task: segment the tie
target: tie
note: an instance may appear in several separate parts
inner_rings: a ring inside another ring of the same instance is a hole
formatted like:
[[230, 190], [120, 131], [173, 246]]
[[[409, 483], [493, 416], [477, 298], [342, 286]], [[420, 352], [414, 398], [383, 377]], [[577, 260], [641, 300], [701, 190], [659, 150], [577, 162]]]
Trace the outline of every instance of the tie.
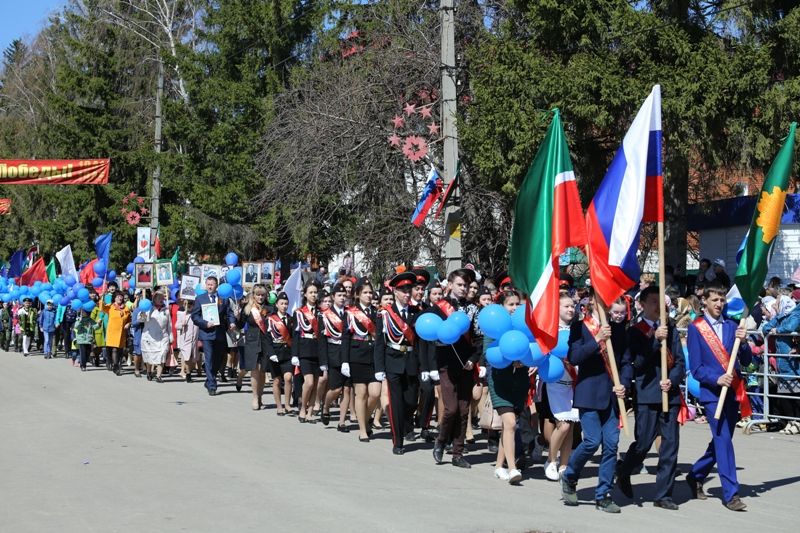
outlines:
[[405, 307], [401, 312], [401, 314], [403, 321], [406, 321], [407, 319], [407, 313]]
[[212, 305], [213, 304], [217, 303], [216, 302], [216, 295], [211, 295], [210, 297]]

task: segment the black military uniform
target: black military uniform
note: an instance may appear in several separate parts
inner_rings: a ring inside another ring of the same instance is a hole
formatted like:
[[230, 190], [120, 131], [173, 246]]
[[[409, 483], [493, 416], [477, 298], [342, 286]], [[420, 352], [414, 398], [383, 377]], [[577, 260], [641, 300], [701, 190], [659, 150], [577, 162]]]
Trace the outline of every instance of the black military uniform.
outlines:
[[[343, 356], [343, 362], [348, 363], [352, 382], [367, 384], [375, 382], [374, 349], [377, 329], [376, 322], [378, 315], [377, 309], [371, 305], [363, 308], [360, 303], [356, 303], [347, 308], [345, 328], [342, 336]], [[363, 278], [357, 281], [354, 287], [354, 294], [358, 291], [359, 287], [368, 282]]]
[[644, 318], [628, 329], [628, 350], [625, 355], [620, 373], [621, 383], [630, 389], [631, 379], [635, 380], [636, 400], [634, 405], [635, 415], [635, 437], [617, 471], [619, 487], [626, 496], [633, 498], [633, 492], [630, 481], [632, 470], [642, 464], [657, 435], [661, 436], [654, 502], [659, 507], [674, 510], [678, 508], [672, 500], [672, 492], [677, 464], [679, 441], [679, 425], [678, 418], [683, 405], [683, 397], [679, 386], [686, 373], [680, 336], [672, 323], [668, 324], [668, 378], [672, 384], [668, 397], [669, 410], [665, 414], [662, 409], [661, 370], [661, 342], [655, 338], [655, 331], [659, 326], [658, 322], [652, 322]]
[[[376, 338], [374, 352], [374, 363], [377, 380], [387, 379], [389, 395], [389, 417], [393, 444], [393, 453], [400, 455], [404, 453], [404, 438], [413, 437], [413, 415], [417, 405], [420, 369], [427, 372], [427, 366], [421, 363], [416, 344], [416, 336], [413, 328], [417, 314], [415, 310], [409, 307], [399, 307], [397, 302], [379, 313], [376, 325]], [[411, 273], [404, 273], [394, 276], [389, 285], [396, 290], [409, 287], [415, 282], [415, 276]]]
[[270, 361], [271, 373], [273, 377], [283, 376], [286, 373], [293, 373], [294, 368], [291, 363], [292, 353], [291, 347], [292, 343], [292, 337], [291, 333], [295, 326], [292, 321], [292, 317], [287, 314], [282, 316], [277, 312], [270, 314], [267, 321], [268, 337], [278, 361]]

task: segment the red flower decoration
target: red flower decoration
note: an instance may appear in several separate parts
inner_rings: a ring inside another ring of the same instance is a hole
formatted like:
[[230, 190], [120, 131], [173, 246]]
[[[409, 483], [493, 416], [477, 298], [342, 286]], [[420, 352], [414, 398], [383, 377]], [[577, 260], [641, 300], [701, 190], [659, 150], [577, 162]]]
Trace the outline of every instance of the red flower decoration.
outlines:
[[140, 206], [144, 204], [145, 199], [140, 197], [136, 199], [138, 200], [137, 201]]
[[428, 146], [426, 141], [421, 137], [412, 135], [407, 137], [402, 150], [406, 158], [413, 162], [417, 162], [424, 158], [428, 153]]
[[399, 136], [395, 133], [393, 133], [388, 139], [391, 146], [395, 147], [399, 147], [401, 144], [402, 140], [400, 136]]
[[126, 195], [124, 198], [123, 196], [122, 202], [123, 204], [127, 204], [129, 199]]
[[136, 197], [137, 196], [135, 192], [131, 191], [127, 196], [128, 198], [132, 199]]
[[130, 225], [134, 225], [138, 224], [141, 218], [139, 214], [140, 213], [134, 212], [136, 211], [132, 211], [128, 213], [127, 217], [127, 221]]
[[395, 129], [397, 129], [402, 128], [405, 124], [405, 120], [402, 116], [398, 115], [395, 115], [392, 120], [393, 125]]

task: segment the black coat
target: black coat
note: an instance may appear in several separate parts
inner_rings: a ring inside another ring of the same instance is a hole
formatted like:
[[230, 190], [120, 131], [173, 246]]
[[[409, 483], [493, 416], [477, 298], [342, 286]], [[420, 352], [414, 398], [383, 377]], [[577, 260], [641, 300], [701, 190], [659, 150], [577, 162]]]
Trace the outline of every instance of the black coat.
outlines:
[[[386, 331], [388, 316], [388, 311], [379, 312], [376, 322], [376, 339], [374, 349], [374, 368], [376, 373], [381, 372], [397, 374], [417, 375], [421, 366], [425, 371], [425, 366], [421, 361], [419, 352], [415, 343], [410, 343], [404, 336], [397, 344], [410, 347], [410, 351], [400, 352], [387, 345], [390, 341]], [[413, 330], [417, 315], [413, 309], [409, 307], [408, 311], [407, 326]], [[395, 304], [391, 304], [394, 314], [400, 317], [401, 313]]]

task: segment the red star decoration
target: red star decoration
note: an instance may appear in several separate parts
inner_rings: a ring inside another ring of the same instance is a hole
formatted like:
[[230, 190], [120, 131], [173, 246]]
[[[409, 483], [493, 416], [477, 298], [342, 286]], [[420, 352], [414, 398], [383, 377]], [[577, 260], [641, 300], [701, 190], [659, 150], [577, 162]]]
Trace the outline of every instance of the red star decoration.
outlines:
[[432, 107], [430, 106], [426, 106], [428, 107], [424, 107], [420, 108], [419, 112], [421, 117], [425, 119], [431, 118], [432, 116]]
[[415, 113], [415, 109], [416, 109], [414, 105], [410, 103], [406, 103], [404, 107], [404, 111], [407, 116], [411, 116]]
[[417, 92], [418, 97], [423, 101], [427, 101], [430, 97], [430, 92], [426, 89], [422, 89]]
[[405, 120], [402, 116], [398, 115], [395, 115], [392, 120], [393, 125], [395, 129], [397, 129], [402, 128], [405, 124]]
[[127, 218], [127, 222], [131, 225], [135, 225], [139, 222], [141, 218], [139, 214], [135, 211], [131, 211], [126, 218]]
[[407, 137], [402, 150], [407, 159], [413, 162], [417, 162], [425, 157], [428, 152], [428, 146], [426, 142], [422, 137], [412, 135]]
[[391, 146], [398, 147], [399, 147], [402, 141], [400, 137], [395, 133], [393, 133], [388, 139]]
[[440, 130], [440, 126], [436, 123], [432, 123], [428, 125], [428, 130], [430, 135], [434, 136], [439, 134]]

